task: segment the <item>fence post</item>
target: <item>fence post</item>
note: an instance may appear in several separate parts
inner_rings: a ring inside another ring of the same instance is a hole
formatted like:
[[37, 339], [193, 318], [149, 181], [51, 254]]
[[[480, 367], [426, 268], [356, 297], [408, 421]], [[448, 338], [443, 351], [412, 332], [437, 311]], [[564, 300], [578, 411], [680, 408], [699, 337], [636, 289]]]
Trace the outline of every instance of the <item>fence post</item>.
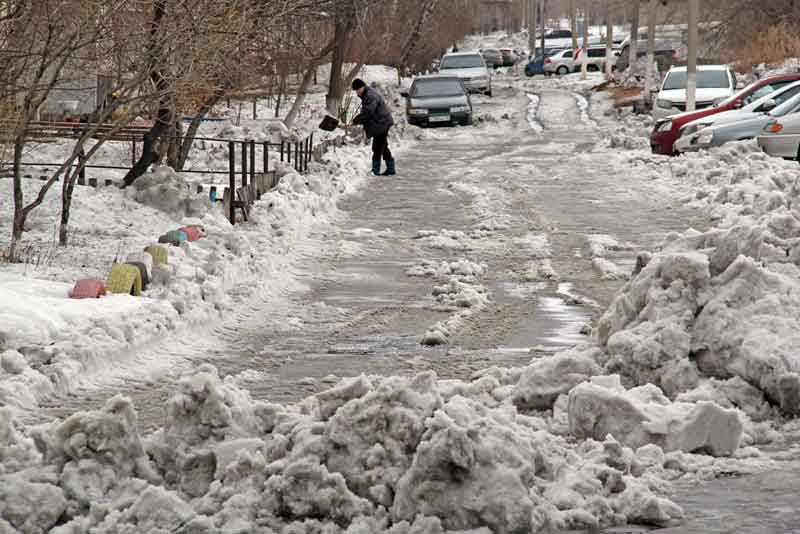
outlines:
[[269, 152], [269, 143], [264, 141], [263, 146], [263, 174], [266, 174], [268, 172], [269, 164], [268, 160]]
[[248, 143], [246, 140], [241, 142], [242, 144], [242, 187], [246, 189], [248, 178], [248, 156], [247, 151], [248, 147]]
[[135, 166], [136, 156], [136, 140], [134, 136], [131, 140], [132, 141], [132, 145], [131, 162], [132, 167]]
[[280, 161], [283, 162], [284, 162], [284, 144], [283, 140], [281, 140], [280, 147]]
[[255, 173], [256, 175], [255, 166], [255, 149], [256, 145], [254, 140], [250, 140], [250, 164], [249, 168], [250, 172], [250, 183], [251, 185], [255, 183]]
[[299, 167], [299, 163], [300, 147], [298, 142], [295, 142], [295, 168], [299, 173], [301, 170]]
[[85, 165], [85, 152], [82, 147], [78, 155], [78, 163], [80, 167], [78, 178], [78, 185], [82, 186], [86, 184]]
[[229, 155], [229, 184], [230, 198], [228, 218], [233, 226], [235, 223], [235, 214], [234, 203], [236, 186], [235, 188], [236, 173], [235, 164], [236, 166], [235, 151], [235, 147], [236, 143], [233, 141], [229, 141], [228, 145]]

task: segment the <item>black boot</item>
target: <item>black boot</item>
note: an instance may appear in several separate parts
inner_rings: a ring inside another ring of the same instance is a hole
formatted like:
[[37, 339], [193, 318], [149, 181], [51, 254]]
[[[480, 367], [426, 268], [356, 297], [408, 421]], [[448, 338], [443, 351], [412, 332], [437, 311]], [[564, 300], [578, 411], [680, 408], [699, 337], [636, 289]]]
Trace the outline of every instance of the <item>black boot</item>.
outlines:
[[395, 159], [391, 159], [386, 162], [387, 167], [386, 171], [381, 174], [384, 176], [392, 176], [396, 175], [395, 163]]
[[377, 176], [381, 175], [381, 159], [373, 159], [372, 162], [372, 175]]

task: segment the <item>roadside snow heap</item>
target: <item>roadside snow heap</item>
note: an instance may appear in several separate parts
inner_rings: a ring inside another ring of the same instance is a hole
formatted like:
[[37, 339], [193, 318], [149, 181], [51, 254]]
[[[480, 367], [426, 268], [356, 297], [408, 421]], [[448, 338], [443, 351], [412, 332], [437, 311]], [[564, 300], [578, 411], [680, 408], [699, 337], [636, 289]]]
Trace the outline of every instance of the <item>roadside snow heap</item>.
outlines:
[[502, 401], [512, 393], [515, 373], [490, 372], [473, 382], [438, 381], [432, 372], [409, 378], [352, 378], [291, 408], [254, 401], [230, 380], [221, 381], [215, 368], [205, 365], [184, 376], [175, 395], [168, 401], [165, 427], [144, 439], [137, 432], [136, 413], [129, 399], [115, 396], [99, 411], [76, 413], [67, 419], [33, 428], [28, 439], [17, 431], [7, 409], [0, 411], [0, 518], [0, 532], [105, 533], [187, 532], [310, 533], [437, 533], [474, 529], [472, 533], [527, 533], [550, 529], [618, 524], [630, 521], [665, 524], [682, 516], [679, 508], [653, 493], [665, 469], [687, 469], [680, 453], [665, 454], [655, 446], [633, 451], [611, 438], [574, 444], [547, 431], [545, 419], [519, 413], [511, 403]]
[[708, 399], [725, 406], [737, 406], [753, 417], [763, 417], [771, 404], [790, 416], [800, 413], [800, 279], [800, 215], [797, 211], [800, 183], [796, 164], [767, 157], [752, 142], [731, 144], [715, 152], [684, 157], [680, 174], [698, 180], [698, 206], [711, 212], [721, 225], [704, 233], [694, 231], [669, 236], [662, 248], [623, 289], [598, 323], [597, 339], [604, 352], [599, 361], [608, 372], [620, 373], [634, 385], [655, 384], [671, 398]]

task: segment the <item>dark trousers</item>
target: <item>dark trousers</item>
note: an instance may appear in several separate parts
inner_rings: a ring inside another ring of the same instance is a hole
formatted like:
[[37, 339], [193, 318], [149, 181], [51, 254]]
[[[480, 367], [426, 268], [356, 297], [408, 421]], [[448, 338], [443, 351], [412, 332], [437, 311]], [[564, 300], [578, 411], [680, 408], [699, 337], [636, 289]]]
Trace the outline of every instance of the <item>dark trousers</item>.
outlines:
[[392, 161], [393, 157], [388, 145], [388, 132], [374, 136], [372, 140], [372, 144], [373, 160], [379, 160], [382, 158], [386, 161]]

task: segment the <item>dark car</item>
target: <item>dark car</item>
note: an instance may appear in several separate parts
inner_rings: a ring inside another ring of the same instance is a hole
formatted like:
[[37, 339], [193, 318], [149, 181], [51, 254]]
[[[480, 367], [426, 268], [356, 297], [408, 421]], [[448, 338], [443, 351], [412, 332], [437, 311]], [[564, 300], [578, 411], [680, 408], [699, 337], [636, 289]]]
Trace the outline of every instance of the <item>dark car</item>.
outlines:
[[674, 145], [680, 134], [681, 127], [698, 119], [731, 110], [738, 109], [791, 83], [800, 80], [800, 72], [769, 77], [752, 83], [726, 99], [715, 106], [691, 112], [680, 113], [656, 122], [650, 137], [652, 152], [659, 154], [671, 155], [675, 154]]
[[406, 114], [409, 124], [423, 126], [443, 124], [451, 125], [455, 124], [468, 125], [472, 124], [472, 104], [469, 94], [460, 78], [453, 76], [440, 76], [436, 75], [418, 77], [413, 82], [408, 92], [403, 92], [402, 96], [406, 98]]

